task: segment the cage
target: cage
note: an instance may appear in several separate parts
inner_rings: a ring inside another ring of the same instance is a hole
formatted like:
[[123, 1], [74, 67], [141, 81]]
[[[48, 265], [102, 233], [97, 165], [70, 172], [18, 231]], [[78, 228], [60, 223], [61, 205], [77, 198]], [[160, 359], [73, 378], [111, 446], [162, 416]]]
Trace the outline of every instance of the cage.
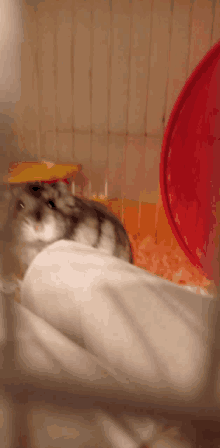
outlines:
[[[150, 271], [178, 283], [187, 283], [205, 288], [209, 283], [188, 261], [172, 233], [159, 196], [159, 160], [164, 129], [175, 101], [187, 78], [207, 51], [218, 40], [217, 13], [208, 3], [208, 12], [198, 5], [171, 4], [144, 2], [123, 2], [117, 6], [104, 1], [93, 5], [88, 2], [26, 2], [17, 5], [17, 17], [14, 26], [16, 36], [20, 35], [21, 47], [21, 66], [16, 62], [16, 70], [21, 81], [8, 88], [8, 96], [14, 88], [15, 107], [8, 106], [11, 100], [1, 103], [3, 108], [1, 137], [2, 143], [3, 166], [6, 172], [7, 163], [22, 161], [38, 161], [47, 160], [52, 163], [61, 164], [70, 163], [83, 165], [83, 170], [76, 180], [76, 192], [105, 202], [121, 219], [130, 235], [134, 246], [136, 263]], [[206, 23], [206, 32], [197, 26], [197, 15], [201, 24]], [[9, 5], [5, 10], [5, 15], [9, 14]], [[6, 134], [8, 139], [6, 153]], [[170, 247], [173, 252], [170, 257]]]
[[[199, 289], [209, 287], [209, 280], [197, 270], [187, 258], [171, 230], [162, 202], [159, 181], [159, 165], [164, 130], [175, 102], [188, 77], [206, 53], [220, 38], [219, 24], [220, 4], [214, 1], [165, 0], [108, 0], [87, 1], [83, 0], [10, 0], [4, 1], [1, 14], [0, 47], [4, 66], [0, 89], [0, 113], [1, 183], [8, 183], [19, 163], [42, 164], [43, 160], [62, 168], [66, 165], [77, 166], [74, 182], [74, 193], [104, 202], [122, 221], [129, 234], [133, 246], [136, 265], [176, 283], [192, 285]], [[33, 422], [41, 421], [40, 413], [27, 413], [27, 403], [24, 399], [25, 416], [29, 415]], [[25, 433], [24, 424], [19, 444], [25, 448], [30, 441]], [[61, 432], [59, 443], [63, 440], [63, 433], [52, 425], [47, 447], [54, 439], [52, 433]], [[11, 168], [8, 177], [8, 166], [14, 164]]]

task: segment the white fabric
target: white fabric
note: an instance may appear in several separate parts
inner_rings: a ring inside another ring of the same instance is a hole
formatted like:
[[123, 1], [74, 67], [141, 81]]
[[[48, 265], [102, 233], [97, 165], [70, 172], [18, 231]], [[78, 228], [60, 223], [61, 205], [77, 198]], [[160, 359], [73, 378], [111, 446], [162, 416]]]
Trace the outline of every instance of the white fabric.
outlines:
[[[50, 381], [51, 389], [93, 397], [103, 397], [107, 400], [129, 400], [144, 405], [193, 411], [199, 406], [203, 408], [219, 405], [218, 389], [214, 399], [204, 403], [203, 394], [210, 366], [210, 347], [212, 332], [212, 323], [215, 301], [212, 297], [195, 294], [150, 274], [141, 269], [74, 242], [58, 241], [37, 256], [27, 272], [22, 289], [21, 304], [15, 304], [17, 320], [16, 334], [19, 368], [25, 377], [39, 382]], [[155, 430], [158, 426], [147, 417], [141, 424], [139, 419], [120, 414], [132, 432], [124, 430], [124, 426], [101, 409], [89, 410], [86, 417], [82, 412], [70, 414], [66, 417], [48, 408], [42, 411], [42, 404], [39, 409], [34, 408], [30, 413], [33, 427], [40, 428], [33, 438], [36, 447], [58, 446], [69, 447], [74, 440], [74, 447], [91, 446], [138, 447], [141, 441], [153, 438], [150, 446], [184, 446], [178, 441], [161, 444], [155, 438]], [[35, 442], [40, 436], [41, 442]]]

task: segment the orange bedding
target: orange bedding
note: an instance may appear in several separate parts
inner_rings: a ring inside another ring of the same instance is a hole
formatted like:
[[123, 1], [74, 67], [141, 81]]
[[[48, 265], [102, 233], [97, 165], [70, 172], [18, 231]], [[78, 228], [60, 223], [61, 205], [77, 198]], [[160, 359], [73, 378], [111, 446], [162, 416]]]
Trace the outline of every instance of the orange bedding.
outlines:
[[158, 244], [155, 243], [155, 239], [151, 236], [148, 236], [142, 240], [138, 235], [130, 235], [130, 239], [133, 247], [135, 264], [140, 267], [147, 270], [147, 271], [169, 280], [177, 284], [186, 284], [200, 287], [206, 289], [209, 287], [210, 283], [191, 263], [179, 246], [173, 248], [166, 245], [164, 241], [163, 241]]

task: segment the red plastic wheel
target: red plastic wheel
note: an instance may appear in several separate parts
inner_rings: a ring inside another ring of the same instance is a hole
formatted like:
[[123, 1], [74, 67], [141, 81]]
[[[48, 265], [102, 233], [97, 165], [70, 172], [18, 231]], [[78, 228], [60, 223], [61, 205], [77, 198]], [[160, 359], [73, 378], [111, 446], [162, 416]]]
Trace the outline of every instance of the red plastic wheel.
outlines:
[[176, 102], [170, 117], [165, 133], [162, 149], [160, 169], [160, 181], [162, 198], [166, 214], [172, 230], [178, 242], [192, 263], [199, 268], [210, 280], [214, 280], [217, 285], [219, 281], [219, 267], [217, 259], [215, 244], [216, 227], [220, 220], [218, 209], [220, 202], [220, 69], [220, 40], [208, 53], [190, 76]]

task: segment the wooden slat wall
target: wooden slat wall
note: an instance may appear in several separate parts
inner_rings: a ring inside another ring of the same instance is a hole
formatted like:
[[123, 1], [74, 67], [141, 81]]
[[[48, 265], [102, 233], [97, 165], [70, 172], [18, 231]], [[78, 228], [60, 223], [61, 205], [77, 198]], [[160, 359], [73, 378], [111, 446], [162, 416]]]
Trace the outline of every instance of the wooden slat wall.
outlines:
[[[39, 159], [47, 158], [52, 161], [82, 163], [84, 172], [90, 181], [86, 192], [88, 196], [105, 194], [107, 182], [109, 200], [116, 198], [122, 201], [117, 206], [126, 226], [133, 232], [138, 231], [143, 234], [143, 223], [146, 222], [146, 232], [153, 232], [151, 221], [157, 219], [157, 240], [163, 239], [165, 228], [169, 229], [159, 198], [159, 161], [164, 129], [173, 106], [187, 78], [206, 52], [220, 37], [220, 0], [120, 0], [95, 0], [87, 2], [83, 0], [46, 0], [38, 4], [36, 11], [23, 0], [23, 9], [26, 39], [22, 46], [22, 98], [16, 109], [20, 118], [18, 127], [20, 143]], [[137, 207], [137, 213], [133, 211], [133, 224], [131, 220], [130, 201]], [[149, 212], [149, 227], [146, 221]]]

